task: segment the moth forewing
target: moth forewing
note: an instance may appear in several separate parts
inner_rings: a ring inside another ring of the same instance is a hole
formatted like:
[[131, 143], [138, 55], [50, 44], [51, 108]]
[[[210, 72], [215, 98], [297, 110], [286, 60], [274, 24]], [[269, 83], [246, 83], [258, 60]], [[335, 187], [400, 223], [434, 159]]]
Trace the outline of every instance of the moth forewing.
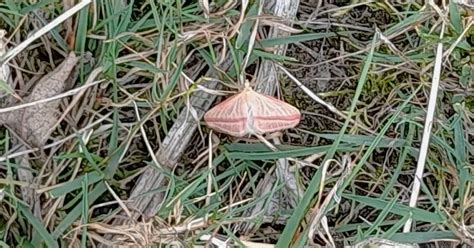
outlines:
[[211, 128], [219, 132], [227, 134], [238, 137], [244, 136], [246, 132], [246, 125], [247, 121], [246, 108], [243, 104], [242, 97], [241, 93], [233, 96], [221, 103], [217, 105], [205, 114], [204, 119], [207, 125]]
[[300, 111], [296, 108], [291, 105], [284, 102], [275, 98], [263, 95], [263, 96], [259, 98], [256, 110], [259, 112], [254, 112], [254, 126], [257, 132], [264, 132], [262, 133], [272, 132], [284, 129], [292, 128], [298, 125], [301, 117]]

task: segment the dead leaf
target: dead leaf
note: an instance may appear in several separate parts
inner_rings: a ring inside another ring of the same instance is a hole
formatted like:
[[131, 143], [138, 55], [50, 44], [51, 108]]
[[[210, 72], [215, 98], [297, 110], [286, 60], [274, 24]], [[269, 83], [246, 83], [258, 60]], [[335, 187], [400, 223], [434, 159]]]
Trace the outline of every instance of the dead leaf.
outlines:
[[[52, 131], [51, 127], [55, 125], [58, 116], [56, 112], [61, 100], [54, 100], [45, 103], [41, 103], [33, 106], [6, 113], [0, 115], [8, 125], [12, 127], [19, 136], [23, 140], [31, 146], [38, 147], [43, 146]], [[25, 99], [25, 103], [50, 98], [63, 92], [66, 88], [66, 84], [78, 60], [74, 53], [70, 53], [68, 57], [54, 70], [39, 80], [30, 93]], [[21, 187], [22, 198], [30, 207], [34, 215], [41, 220], [41, 202], [33, 187]], [[15, 160], [20, 167], [17, 172], [19, 181], [35, 184], [35, 178], [32, 173], [30, 161], [28, 156], [23, 156]]]
[[[12, 126], [21, 138], [25, 140], [30, 145], [37, 147], [43, 146], [50, 134], [52, 126], [56, 123], [58, 116], [57, 109], [61, 100], [54, 100], [45, 103], [41, 103], [36, 105], [15, 111], [11, 114], [9, 116], [7, 123]], [[78, 60], [74, 53], [70, 53], [63, 63], [56, 68], [56, 69], [45, 76], [36, 84], [29, 96], [25, 98], [25, 102], [31, 102], [52, 97], [61, 93], [66, 89], [66, 81], [70, 76]]]

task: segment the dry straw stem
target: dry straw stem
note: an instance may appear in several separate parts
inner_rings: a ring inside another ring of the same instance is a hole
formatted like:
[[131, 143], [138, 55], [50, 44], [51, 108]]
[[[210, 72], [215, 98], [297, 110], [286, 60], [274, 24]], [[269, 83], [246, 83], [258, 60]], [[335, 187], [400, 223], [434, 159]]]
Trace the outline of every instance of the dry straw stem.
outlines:
[[[0, 65], [0, 80], [4, 82], [0, 82], [0, 90], [1, 88], [1, 84], [3, 83], [7, 83], [8, 86], [8, 80], [10, 75], [10, 71], [8, 66], [7, 63], [2, 63], [4, 64]], [[6, 31], [2, 29], [0, 29], [0, 57], [4, 56], [7, 50], [6, 48], [6, 44], [7, 42], [5, 40]], [[1, 94], [1, 90], [0, 92]]]
[[[181, 112], [163, 142], [162, 145], [155, 155], [158, 163], [154, 166], [162, 166], [172, 168], [178, 161], [187, 146], [193, 134], [198, 127], [198, 123], [193, 116], [188, 113], [189, 107]], [[127, 204], [130, 209], [138, 210], [139, 214], [143, 214], [147, 218], [153, 216], [162, 202], [162, 194], [156, 193], [143, 195], [143, 192], [147, 192], [155, 188], [164, 187], [166, 180], [164, 175], [159, 171], [152, 167], [148, 167], [143, 173], [134, 188], [129, 198], [134, 202]], [[191, 96], [189, 101], [191, 106], [196, 110], [196, 116], [200, 118], [204, 115], [204, 111], [210, 107], [212, 102], [216, 97], [203, 91], [198, 91]], [[204, 82], [205, 87], [212, 89], [219, 89], [219, 83], [215, 80]], [[224, 68], [229, 68], [231, 59], [227, 59], [222, 66]], [[138, 218], [137, 213], [132, 216]], [[209, 71], [208, 76], [214, 73]]]
[[[6, 63], [2, 63], [4, 64], [0, 64], [0, 108], [4, 104], [10, 102], [11, 98], [5, 96], [10, 96], [17, 99], [17, 100], [21, 101], [21, 97], [14, 91], [12, 87], [11, 73], [10, 66]], [[10, 39], [5, 38], [7, 33], [4, 29], [0, 29], [0, 57], [4, 56], [7, 51], [7, 45]], [[0, 114], [0, 125], [5, 123], [14, 116], [10, 113], [8, 114]]]
[[[375, 238], [369, 238], [358, 243], [352, 246], [349, 247], [352, 248], [360, 248], [371, 247], [390, 248], [413, 248], [420, 247], [416, 244], [404, 244], [396, 242], [386, 239], [377, 238], [373, 237]], [[348, 247], [350, 246], [345, 246]]]
[[457, 4], [463, 5], [467, 7], [472, 8], [474, 9], [474, 1], [472, 0], [454, 0], [454, 2], [459, 3]]
[[[229, 247], [227, 240], [222, 240], [218, 238], [214, 237], [210, 235], [203, 235], [199, 238], [204, 241], [208, 241], [214, 245], [219, 248], [225, 248]], [[272, 244], [270, 244], [253, 242], [241, 240], [239, 241], [247, 248], [272, 248], [276, 246]], [[208, 247], [206, 246], [194, 246], [197, 247]]]
[[447, 59], [462, 40], [466, 38], [466, 35], [474, 24], [474, 17], [472, 16], [468, 18], [468, 22], [462, 33], [459, 36], [453, 44], [444, 52], [443, 57], [445, 57]]
[[209, 5], [209, 1], [207, 0], [199, 0], [200, 5], [203, 10], [205, 16], [208, 20], [210, 12]]
[[[328, 226], [326, 214], [329, 210], [328, 207], [333, 198], [337, 201], [342, 197], [336, 195], [340, 187], [351, 172], [352, 164], [348, 156], [344, 156], [344, 160], [342, 164], [340, 164], [335, 160], [329, 160], [323, 165], [322, 170], [323, 170], [320, 187], [318, 200], [315, 207], [312, 211], [312, 217], [310, 221], [310, 225], [308, 233], [309, 240], [312, 240], [317, 232], [321, 238], [326, 239], [324, 235], [320, 234], [320, 231], [319, 226], [322, 226], [323, 230], [326, 232], [328, 240], [324, 243], [330, 243], [334, 248], [335, 246], [334, 240], [332, 237]], [[329, 193], [326, 196], [325, 200], [321, 203], [322, 196], [324, 192], [325, 180], [329, 165], [334, 162], [342, 169], [343, 173], [336, 182]]]
[[[249, 41], [248, 49], [247, 51], [247, 55], [243, 63], [242, 68], [245, 70], [247, 66], [253, 50], [257, 33], [259, 26], [260, 20], [261, 19], [257, 18], [254, 25]], [[258, 10], [257, 15], [258, 16], [260, 16], [262, 12], [263, 6], [263, 1], [260, 1]], [[245, 76], [243, 72], [240, 76], [240, 83], [243, 84], [244, 84], [245, 80], [244, 81]]]
[[[298, 10], [300, 1], [298, 0], [291, 1], [283, 0], [276, 0], [272, 1], [267, 1], [266, 4], [270, 6], [265, 6], [266, 9], [272, 9], [273, 15], [278, 17], [278, 18], [286, 21], [285, 25], [275, 25], [270, 29], [269, 34], [269, 38], [274, 37], [285, 37], [290, 35], [290, 31], [286, 27], [294, 21], [296, 14]], [[255, 90], [260, 93], [268, 94], [269, 95], [273, 95], [278, 87], [278, 74], [275, 67], [275, 63], [270, 60], [264, 60], [260, 68], [258, 76], [260, 83], [255, 86]], [[281, 55], [285, 55], [287, 50], [287, 44], [283, 44], [275, 47], [274, 50], [274, 54]], [[286, 28], [281, 28], [283, 26]]]
[[[89, 87], [85, 87], [75, 95], [69, 104], [67, 108], [63, 110], [63, 112], [54, 125], [52, 125], [50, 130], [48, 131], [51, 132], [54, 130], [76, 105], [86, 91]], [[90, 86], [95, 85], [101, 82], [102, 81], [94, 81], [97, 76], [101, 73], [103, 69], [102, 67], [98, 67], [91, 72], [87, 80], [84, 85], [85, 86], [89, 85]], [[88, 58], [89, 62], [93, 58]]]
[[[443, 54], [443, 46], [441, 42], [437, 46], [436, 54], [435, 63], [429, 99], [423, 133], [423, 136], [419, 152], [419, 155], [416, 170], [415, 177], [412, 190], [412, 194], [410, 198], [409, 205], [411, 207], [415, 207], [417, 202], [423, 176], [424, 168], [426, 161], [429, 146], [429, 142], [431, 137], [431, 132], [436, 105], [440, 78]], [[411, 226], [413, 221], [410, 217], [405, 224], [403, 231], [406, 232], [410, 232]], [[444, 30], [444, 23], [443, 23], [440, 40], [442, 38]]]
[[[102, 223], [91, 223], [83, 225], [79, 225], [64, 235], [64, 237], [69, 236], [74, 231], [78, 231], [82, 226], [87, 226], [88, 230], [103, 234], [117, 234], [113, 241], [102, 242], [102, 245], [120, 243], [120, 245], [125, 245], [126, 243], [135, 245], [140, 244], [154, 244], [158, 243], [163, 244], [170, 244], [175, 242], [177, 236], [188, 233], [192, 233], [196, 236], [199, 236], [199, 231], [208, 226], [209, 224], [207, 217], [194, 218], [196, 219], [189, 218], [174, 226], [170, 226], [164, 223], [156, 225], [156, 219], [145, 222], [137, 222], [123, 225], [113, 224], [111, 225]], [[246, 199], [246, 200], [235, 202], [219, 209], [216, 212], [223, 213], [240, 205], [244, 205], [253, 199]], [[243, 219], [224, 221], [219, 224], [225, 225], [232, 224], [242, 221], [249, 221], [255, 218], [255, 216], [251, 216]], [[93, 209], [88, 210], [92, 211]]]

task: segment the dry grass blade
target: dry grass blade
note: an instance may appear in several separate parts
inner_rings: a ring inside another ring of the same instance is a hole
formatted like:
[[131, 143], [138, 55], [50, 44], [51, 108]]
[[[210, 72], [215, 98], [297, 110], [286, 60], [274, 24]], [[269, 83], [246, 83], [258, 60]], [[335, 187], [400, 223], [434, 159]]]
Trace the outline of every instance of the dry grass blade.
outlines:
[[[310, 221], [310, 227], [308, 232], [308, 236], [309, 240], [312, 240], [316, 233], [320, 234], [320, 225], [326, 233], [328, 241], [327, 239], [326, 243], [331, 243], [333, 247], [335, 247], [333, 238], [329, 230], [327, 222], [326, 214], [329, 210], [329, 204], [332, 199], [340, 200], [340, 196], [337, 195], [337, 192], [344, 181], [350, 173], [352, 166], [351, 161], [346, 157], [342, 165], [341, 165], [335, 161], [329, 160], [323, 165], [322, 170], [323, 170], [318, 200], [315, 207], [312, 211], [313, 216]], [[332, 162], [336, 162], [338, 166], [342, 167], [343, 173], [332, 188], [330, 192], [325, 196], [325, 200], [321, 202], [324, 185], [326, 176], [328, 169]], [[325, 235], [320, 235], [321, 238], [326, 239]]]
[[415, 248], [420, 247], [416, 244], [404, 244], [392, 241], [387, 239], [374, 238], [370, 238], [365, 240], [351, 246], [351, 248], [361, 248], [370, 247], [391, 248]]
[[[8, 64], [5, 63], [0, 66], [0, 81], [4, 81], [3, 82], [3, 83], [7, 83], [10, 76], [10, 70]], [[6, 36], [6, 31], [1, 29], [0, 30], [0, 57], [4, 56], [7, 50], [6, 43], [5, 34]], [[3, 90], [1, 86], [0, 89], [1, 91], [2, 89]], [[0, 86], [2, 83], [2, 82], [0, 82]], [[0, 91], [0, 92], [1, 94], [2, 92]]]
[[207, 0], [199, 0], [199, 2], [206, 18], [209, 18], [210, 12], [209, 5], [209, 1]]
[[[410, 198], [409, 207], [415, 207], [417, 203], [418, 197], [420, 190], [429, 146], [431, 137], [431, 133], [438, 95], [440, 79], [443, 54], [443, 46], [440, 42], [437, 47], [436, 54], [435, 63], [432, 80], [431, 89], [429, 97], [429, 101], [426, 113], [424, 128], [423, 133], [423, 137], [421, 142], [419, 154], [412, 191]], [[404, 227], [404, 232], [408, 232], [411, 230], [412, 220], [411, 217], [406, 223]], [[444, 23], [443, 28], [441, 34], [442, 35], [444, 31]]]
[[[0, 64], [0, 107], [11, 100], [10, 98], [12, 97], [20, 101], [21, 101], [21, 97], [13, 90], [11, 85], [12, 83], [10, 66], [6, 63]], [[8, 40], [5, 36], [7, 34], [5, 30], [0, 29], [0, 57], [4, 56], [7, 51], [7, 46]], [[9, 119], [13, 117], [11, 112], [4, 114], [0, 114], [0, 125], [5, 124]]]

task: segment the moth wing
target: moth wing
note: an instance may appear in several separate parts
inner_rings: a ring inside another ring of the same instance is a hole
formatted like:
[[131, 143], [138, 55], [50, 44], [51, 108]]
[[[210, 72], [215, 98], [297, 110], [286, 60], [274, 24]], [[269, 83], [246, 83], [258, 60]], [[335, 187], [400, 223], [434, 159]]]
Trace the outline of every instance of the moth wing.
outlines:
[[301, 118], [301, 114], [299, 110], [295, 107], [285, 102], [269, 96], [261, 94], [257, 94], [260, 96], [255, 98], [254, 104], [252, 105], [253, 119], [253, 125], [255, 132], [261, 134], [269, 132], [273, 132], [285, 129], [292, 128], [298, 125]]
[[208, 126], [216, 131], [238, 137], [246, 136], [247, 132], [246, 125], [247, 127], [248, 114], [246, 108], [247, 104], [244, 102], [244, 98], [241, 92], [220, 103], [212, 108], [204, 115], [204, 119], [207, 125]]

